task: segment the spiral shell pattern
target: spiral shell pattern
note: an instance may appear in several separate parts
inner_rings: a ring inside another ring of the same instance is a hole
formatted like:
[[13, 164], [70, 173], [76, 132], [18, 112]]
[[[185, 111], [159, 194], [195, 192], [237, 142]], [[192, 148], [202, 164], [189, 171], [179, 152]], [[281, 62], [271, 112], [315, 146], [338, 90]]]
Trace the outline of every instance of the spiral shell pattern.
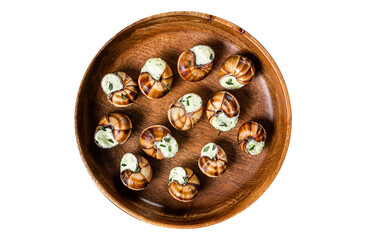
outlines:
[[146, 96], [151, 99], [156, 99], [164, 97], [170, 90], [172, 86], [173, 78], [173, 74], [171, 68], [166, 63], [165, 69], [161, 75], [159, 80], [155, 80], [148, 72], [143, 72], [139, 75], [138, 82], [139, 87], [142, 93]]
[[121, 90], [113, 92], [107, 97], [110, 102], [114, 105], [118, 107], [126, 107], [130, 105], [137, 99], [138, 95], [138, 90], [137, 83], [129, 76], [124, 72], [116, 72], [115, 75], [119, 77], [123, 87]]
[[267, 135], [265, 130], [259, 123], [252, 121], [248, 121], [250, 122], [246, 122], [239, 128], [238, 133], [237, 139], [239, 146], [240, 149], [245, 152], [249, 154], [250, 154], [247, 150], [246, 146], [249, 140], [252, 139], [257, 142], [264, 142], [266, 139]]
[[203, 173], [209, 177], [217, 177], [223, 174], [226, 170], [228, 161], [227, 156], [225, 152], [221, 147], [216, 144], [217, 149], [218, 149], [216, 154], [213, 159], [208, 158], [210, 157], [205, 156], [201, 156], [199, 160], [198, 161], [198, 165], [200, 169]]
[[254, 65], [250, 59], [246, 57], [238, 55], [233, 55], [225, 60], [221, 67], [220, 72], [220, 77], [226, 76], [227, 75], [231, 75], [235, 77], [240, 84], [246, 85], [252, 82], [253, 79], [255, 74], [255, 70]]
[[178, 60], [178, 71], [181, 77], [185, 80], [193, 82], [199, 81], [205, 78], [211, 70], [213, 65], [213, 60], [209, 63], [202, 65], [196, 65], [196, 57], [193, 51], [189, 50], [187, 50], [181, 54]]
[[168, 188], [170, 195], [174, 198], [179, 201], [186, 202], [192, 201], [197, 195], [199, 191], [200, 186], [200, 182], [198, 178], [193, 172], [192, 170], [188, 168], [184, 168], [186, 172], [188, 178], [188, 182], [186, 184], [182, 185], [177, 182], [173, 181], [169, 183]]
[[208, 102], [206, 110], [206, 115], [212, 125], [213, 118], [215, 117], [216, 112], [220, 111], [224, 112], [227, 117], [231, 118], [240, 114], [240, 108], [239, 103], [235, 97], [230, 93], [225, 91], [220, 91], [215, 94]]
[[140, 170], [137, 172], [133, 172], [129, 169], [125, 170], [120, 173], [120, 178], [123, 184], [127, 187], [133, 190], [142, 190], [148, 186], [151, 181], [153, 174], [152, 168], [151, 167], [148, 161], [143, 157], [139, 155], [135, 154], [134, 155], [137, 160], [138, 165]]
[[144, 152], [150, 156], [157, 159], [163, 159], [165, 158], [163, 154], [161, 153], [159, 149], [156, 149], [154, 143], [158, 141], [162, 141], [163, 137], [165, 137], [168, 133], [171, 134], [170, 130], [166, 127], [162, 125], [154, 125], [145, 129], [140, 136], [140, 143]]
[[196, 111], [187, 113], [184, 106], [181, 102], [177, 101], [174, 101], [169, 108], [168, 113], [168, 118], [173, 127], [179, 130], [184, 131], [191, 129], [197, 122], [201, 117], [203, 113], [203, 108], [201, 104], [201, 108]]
[[111, 113], [106, 116], [102, 117], [96, 129], [96, 132], [101, 131], [100, 128], [109, 128], [112, 130], [114, 138], [119, 144], [121, 144], [125, 143], [128, 139], [132, 131], [132, 123], [128, 116], [122, 113], [121, 113], [115, 112], [117, 113]]

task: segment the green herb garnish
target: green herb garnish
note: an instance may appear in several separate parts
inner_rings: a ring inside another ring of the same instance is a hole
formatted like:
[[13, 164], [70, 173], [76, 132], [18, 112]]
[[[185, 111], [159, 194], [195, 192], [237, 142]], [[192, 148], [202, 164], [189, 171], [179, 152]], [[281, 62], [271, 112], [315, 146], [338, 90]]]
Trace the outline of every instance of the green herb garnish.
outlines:
[[126, 98], [121, 92], [121, 96], [125, 101], [126, 99]]
[[188, 99], [192, 97], [190, 94], [186, 99]]
[[181, 99], [180, 98], [179, 102], [185, 102], [185, 100]]
[[216, 145], [213, 145], [212, 148], [212, 150], [215, 150], [216, 149]]
[[187, 64], [189, 68], [191, 64], [189, 60], [187, 63]]
[[168, 146], [168, 151], [171, 152], [172, 150], [171, 145]]
[[138, 167], [135, 171], [135, 173], [136, 173], [140, 172], [141, 168]]
[[115, 142], [111, 139], [108, 139], [109, 142], [113, 143]]
[[209, 147], [208, 145], [207, 147], [205, 147], [203, 151], [206, 152], [208, 151]]
[[165, 145], [161, 144], [160, 143], [160, 147], [167, 147]]
[[124, 163], [122, 163], [122, 164], [120, 165], [124, 167], [128, 165]]
[[169, 184], [172, 182], [172, 178], [171, 177], [168, 181], [168, 185]]
[[185, 182], [188, 182], [189, 180], [187, 176], [186, 176], [183, 178]]
[[221, 126], [227, 127], [227, 124], [225, 122], [222, 122], [218, 125]]
[[191, 105], [190, 104], [188, 99], [186, 102], [187, 106]]
[[233, 81], [232, 83], [232, 78], [230, 78], [227, 82], [226, 80], [226, 84], [229, 85], [234, 85]]
[[101, 126], [97, 129], [105, 131], [107, 130], [103, 127]]
[[168, 138], [164, 138], [165, 143], [166, 142], [169, 142], [170, 141], [170, 137]]
[[113, 88], [113, 84], [109, 83], [109, 90], [112, 90]]
[[210, 54], [210, 58], [209, 56], [210, 60], [213, 60], [213, 54]]
[[166, 87], [169, 92], [170, 88], [169, 84], [170, 83], [166, 84]]
[[255, 145], [254, 145], [250, 147], [249, 150], [250, 151], [252, 151], [255, 147]]
[[221, 132], [220, 130], [217, 136], [220, 136]]

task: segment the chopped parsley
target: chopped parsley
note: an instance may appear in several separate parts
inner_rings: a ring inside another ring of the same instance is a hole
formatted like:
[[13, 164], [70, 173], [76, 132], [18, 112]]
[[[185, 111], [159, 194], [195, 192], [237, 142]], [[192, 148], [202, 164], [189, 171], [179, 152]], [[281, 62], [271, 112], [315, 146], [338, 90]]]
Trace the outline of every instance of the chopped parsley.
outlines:
[[229, 85], [234, 85], [233, 81], [232, 83], [232, 78], [230, 78], [227, 82], [226, 80], [226, 84]]

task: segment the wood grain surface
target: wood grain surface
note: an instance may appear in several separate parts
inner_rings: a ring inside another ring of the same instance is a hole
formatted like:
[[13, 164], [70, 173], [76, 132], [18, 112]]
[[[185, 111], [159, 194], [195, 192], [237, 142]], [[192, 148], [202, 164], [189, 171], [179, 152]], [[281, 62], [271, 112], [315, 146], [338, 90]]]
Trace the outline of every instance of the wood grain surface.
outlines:
[[[242, 211], [255, 201], [269, 186], [277, 174], [284, 160], [288, 148], [291, 130], [291, 112], [289, 98], [283, 78], [274, 61], [264, 48], [250, 35], [241, 28], [223, 19], [210, 15], [194, 12], [170, 12], [152, 16], [141, 20], [125, 28], [115, 36], [103, 47], [92, 61], [81, 83], [76, 103], [75, 116], [75, 130], [80, 153], [87, 169], [98, 187], [109, 200], [129, 214], [141, 220], [164, 227], [191, 228], [207, 226], [227, 219]], [[176, 129], [170, 125], [167, 115], [168, 108], [171, 103], [187, 93], [197, 93], [203, 100], [204, 112], [208, 100], [218, 91], [224, 90], [219, 83], [220, 66], [226, 58], [235, 54], [240, 54], [250, 58], [255, 66], [256, 73], [252, 83], [238, 90], [230, 91], [240, 102], [240, 115], [238, 124], [233, 130], [219, 134], [209, 123], [205, 114], [192, 129], [183, 132]], [[140, 92], [136, 102], [125, 108], [115, 107], [108, 101], [100, 86], [101, 80], [105, 74], [118, 71], [124, 71], [137, 82], [140, 71], [146, 60], [153, 57], [159, 57], [165, 60], [173, 72], [173, 82], [170, 93], [160, 99], [149, 99]], [[126, 143], [111, 149], [102, 149], [96, 146], [93, 139], [94, 131], [101, 117], [112, 112], [122, 112], [129, 116], [133, 125], [132, 134]], [[177, 60], [182, 52], [198, 44], [208, 45], [216, 52], [212, 70], [204, 80], [197, 82], [189, 82], [182, 79], [177, 72]], [[169, 128], [179, 144], [179, 150], [176, 156], [170, 159], [156, 160], [146, 155], [140, 146], [139, 137], [144, 128], [155, 124], [161, 124]], [[136, 153], [147, 158], [153, 170], [153, 178], [150, 185], [142, 191], [134, 191], [125, 187], [120, 180], [119, 163], [123, 155], [128, 152]], [[201, 182], [200, 192], [192, 202], [179, 202], [170, 196], [168, 190], [168, 176], [171, 168], [180, 166], [192, 169]], [[240, 150], [236, 139], [239, 127], [246, 121], [256, 121], [264, 127], [267, 133], [266, 145], [262, 153], [257, 156], [250, 156]], [[222, 176], [215, 178], [208, 177], [201, 172], [198, 166], [198, 161], [202, 147], [209, 142], [214, 142], [222, 147], [227, 154], [228, 162], [227, 169]]]

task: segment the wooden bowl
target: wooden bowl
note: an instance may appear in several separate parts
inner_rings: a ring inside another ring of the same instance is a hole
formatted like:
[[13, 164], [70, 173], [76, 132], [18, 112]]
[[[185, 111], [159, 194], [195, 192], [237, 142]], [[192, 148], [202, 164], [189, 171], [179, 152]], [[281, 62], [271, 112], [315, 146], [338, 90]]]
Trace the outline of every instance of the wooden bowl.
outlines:
[[[170, 12], [152, 16], [141, 20], [125, 28], [110, 40], [99, 52], [92, 61], [85, 74], [80, 86], [76, 102], [75, 117], [75, 128], [77, 141], [81, 156], [87, 169], [98, 187], [107, 198], [125, 212], [143, 221], [165, 227], [182, 228], [194, 228], [206, 226], [226, 220], [244, 210], [263, 194], [275, 178], [284, 160], [288, 148], [291, 130], [291, 111], [289, 98], [283, 77], [273, 59], [260, 43], [243, 29], [221, 18], [206, 14], [194, 12]], [[255, 65], [256, 73], [252, 83], [238, 90], [230, 91], [240, 102], [240, 118], [235, 128], [218, 136], [218, 131], [212, 128], [204, 114], [193, 129], [182, 132], [171, 126], [167, 116], [169, 105], [183, 95], [192, 92], [200, 95], [205, 109], [208, 100], [217, 92], [223, 89], [219, 83], [219, 75], [220, 67], [224, 60], [233, 54], [243, 54], [251, 59]], [[124, 71], [136, 81], [143, 65], [150, 57], [160, 57], [166, 61], [173, 70], [173, 84], [169, 93], [161, 99], [149, 99], [141, 93], [135, 102], [127, 108], [117, 108], [108, 101], [100, 85], [102, 77], [109, 72]], [[110, 149], [101, 149], [94, 143], [93, 134], [100, 118], [104, 115], [118, 111], [128, 115], [133, 123], [132, 135], [126, 143]], [[187, 82], [180, 77], [177, 71], [177, 60], [182, 52], [198, 44], [210, 45], [216, 53], [212, 70], [204, 80], [197, 82]], [[179, 144], [179, 150], [175, 158], [162, 160], [152, 159], [143, 152], [139, 142], [139, 135], [147, 126], [161, 124], [168, 127]], [[126, 152], [138, 153], [148, 159], [153, 169], [154, 175], [150, 185], [142, 191], [133, 191], [123, 186], [119, 174], [119, 164], [122, 157]], [[168, 190], [168, 176], [171, 169], [176, 166], [191, 168], [201, 181], [200, 192], [192, 202], [179, 202], [170, 196]], [[263, 152], [257, 156], [250, 156], [239, 149], [236, 139], [239, 127], [246, 121], [256, 121], [266, 129], [268, 136]], [[228, 166], [225, 174], [217, 178], [209, 178], [200, 171], [198, 165], [201, 149], [207, 142], [215, 142], [224, 149], [228, 157]]]

